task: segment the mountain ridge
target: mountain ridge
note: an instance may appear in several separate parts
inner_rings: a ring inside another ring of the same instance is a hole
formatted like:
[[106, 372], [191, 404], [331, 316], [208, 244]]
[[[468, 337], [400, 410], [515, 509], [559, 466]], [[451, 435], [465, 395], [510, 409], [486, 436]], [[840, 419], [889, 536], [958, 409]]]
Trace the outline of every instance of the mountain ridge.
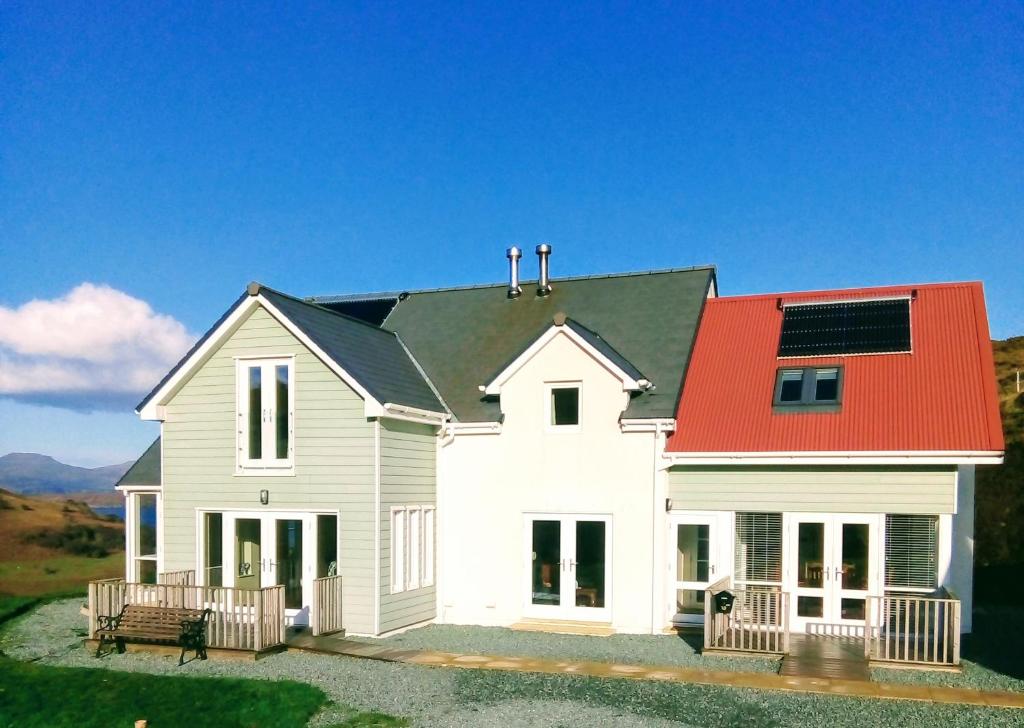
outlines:
[[93, 468], [70, 465], [59, 461], [48, 455], [37, 453], [13, 452], [0, 457], [0, 485], [13, 492], [32, 495], [45, 494], [57, 494], [110, 491], [131, 465], [132, 461]]

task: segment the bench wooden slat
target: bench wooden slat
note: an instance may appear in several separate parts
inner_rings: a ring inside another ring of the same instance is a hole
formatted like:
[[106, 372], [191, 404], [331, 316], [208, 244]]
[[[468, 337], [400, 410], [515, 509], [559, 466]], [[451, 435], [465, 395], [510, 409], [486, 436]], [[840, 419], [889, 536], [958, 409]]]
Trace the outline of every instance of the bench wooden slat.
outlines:
[[[97, 657], [104, 641], [117, 642], [119, 650], [123, 651], [124, 640], [144, 642], [157, 642], [179, 644], [183, 647], [179, 665], [183, 660], [186, 647], [192, 646], [202, 659], [206, 659], [205, 644], [205, 622], [210, 610], [173, 607], [126, 605], [119, 616], [106, 618], [115, 620], [105, 628], [96, 630], [95, 634], [100, 640], [100, 646], [97, 650]], [[187, 625], [203, 625], [198, 633]]]

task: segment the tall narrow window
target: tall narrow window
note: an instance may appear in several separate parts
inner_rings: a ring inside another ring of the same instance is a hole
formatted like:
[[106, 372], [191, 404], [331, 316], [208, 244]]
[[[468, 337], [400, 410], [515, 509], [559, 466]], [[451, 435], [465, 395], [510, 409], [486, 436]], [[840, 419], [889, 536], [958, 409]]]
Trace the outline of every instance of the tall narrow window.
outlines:
[[289, 468], [293, 465], [294, 439], [294, 375], [293, 362], [291, 358], [266, 360], [239, 360], [238, 367], [239, 394], [238, 467], [243, 472], [247, 469]]
[[938, 515], [914, 515], [886, 514], [885, 550], [885, 585], [887, 589], [934, 590], [938, 584]]
[[405, 557], [406, 553], [406, 513], [404, 509], [393, 509], [391, 515], [391, 575], [392, 593], [405, 591], [406, 577]]
[[275, 421], [276, 457], [280, 460], [287, 459], [289, 446], [289, 367], [285, 365], [276, 365], [275, 370], [276, 393], [275, 408], [276, 416]]
[[429, 586], [434, 583], [434, 571], [435, 567], [434, 563], [435, 553], [435, 508], [424, 508], [423, 513], [423, 539], [424, 543], [423, 554], [423, 574], [422, 585]]
[[262, 370], [260, 366], [249, 366], [248, 371], [248, 402], [249, 406], [248, 421], [249, 432], [248, 443], [248, 459], [257, 461], [262, 459], [262, 423], [265, 415], [262, 404]]
[[338, 519], [336, 515], [317, 515], [317, 578], [338, 575], [337, 532], [337, 525]]
[[136, 492], [128, 494], [128, 536], [129, 552], [127, 556], [129, 581], [152, 584], [157, 583], [158, 559], [158, 505], [159, 495], [155, 493]]
[[204, 584], [208, 586], [223, 586], [223, 517], [221, 513], [206, 513], [203, 518], [204, 524], [203, 530], [204, 536]]
[[409, 549], [408, 568], [409, 572], [408, 583], [408, 588], [415, 589], [420, 586], [420, 575], [422, 563], [421, 534], [421, 520], [422, 512], [418, 507], [408, 510], [409, 526], [409, 532], [408, 537]]

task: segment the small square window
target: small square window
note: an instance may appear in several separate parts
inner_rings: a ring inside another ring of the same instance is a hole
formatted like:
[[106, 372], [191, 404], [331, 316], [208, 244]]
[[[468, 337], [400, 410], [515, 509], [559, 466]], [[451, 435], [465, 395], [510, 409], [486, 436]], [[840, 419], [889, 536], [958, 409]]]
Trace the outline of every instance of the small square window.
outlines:
[[815, 394], [814, 398], [815, 402], [835, 402], [838, 398], [838, 368], [832, 368], [830, 369], [819, 369], [815, 370]]
[[779, 401], [784, 402], [800, 402], [802, 398], [803, 374], [803, 370], [784, 370], [781, 374], [779, 396]]
[[558, 387], [551, 389], [551, 426], [579, 426], [579, 387]]

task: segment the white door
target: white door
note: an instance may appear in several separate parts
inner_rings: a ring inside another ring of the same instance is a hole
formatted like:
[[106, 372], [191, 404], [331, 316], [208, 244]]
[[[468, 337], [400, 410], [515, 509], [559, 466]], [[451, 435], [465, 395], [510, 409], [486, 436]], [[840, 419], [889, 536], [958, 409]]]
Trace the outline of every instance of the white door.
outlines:
[[551, 514], [530, 514], [525, 517], [526, 569], [526, 602], [524, 611], [527, 615], [555, 619], [572, 619], [584, 621], [610, 621], [611, 582], [610, 577], [611, 553], [610, 531], [611, 519], [607, 516]]
[[316, 539], [314, 514], [281, 512], [271, 513], [224, 513], [223, 548], [225, 567], [225, 586], [248, 589], [256, 589], [276, 585], [284, 585], [286, 614], [289, 624], [300, 625], [308, 624], [312, 593], [312, 581], [314, 572]]
[[792, 595], [792, 626], [795, 631], [828, 634], [861, 634], [868, 593], [878, 593], [880, 576], [877, 568], [879, 543], [878, 517], [873, 515], [849, 514], [792, 514], [790, 518], [787, 579], [787, 589]]
[[711, 516], [682, 515], [670, 517], [669, 539], [670, 567], [670, 613], [673, 624], [703, 623], [705, 591], [710, 584], [718, 580], [720, 570], [718, 548], [717, 519]]

